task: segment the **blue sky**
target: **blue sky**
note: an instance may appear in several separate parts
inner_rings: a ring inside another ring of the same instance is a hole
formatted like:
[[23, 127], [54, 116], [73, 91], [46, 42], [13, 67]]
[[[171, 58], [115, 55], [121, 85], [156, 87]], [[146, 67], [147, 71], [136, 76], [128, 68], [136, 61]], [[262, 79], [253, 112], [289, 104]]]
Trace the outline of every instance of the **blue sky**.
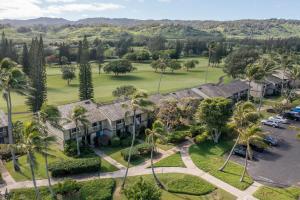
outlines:
[[24, 19], [40, 17], [62, 17], [71, 20], [75, 20], [83, 18], [92, 17], [129, 18], [144, 19], [164, 19], [219, 20], [252, 19], [280, 18], [293, 19], [300, 19], [300, 0], [0, 0], [0, 19], [6, 18], [15, 19]]

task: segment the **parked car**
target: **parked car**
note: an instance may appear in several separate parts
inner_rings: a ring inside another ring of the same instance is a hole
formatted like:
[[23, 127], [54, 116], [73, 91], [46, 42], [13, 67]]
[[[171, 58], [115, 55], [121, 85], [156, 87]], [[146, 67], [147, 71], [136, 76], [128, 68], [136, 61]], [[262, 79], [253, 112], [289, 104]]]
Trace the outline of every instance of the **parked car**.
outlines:
[[290, 111], [291, 112], [287, 112], [282, 115], [282, 117], [287, 119], [296, 121], [300, 121], [300, 117], [299, 113]]
[[300, 113], [300, 107], [296, 107], [291, 110], [293, 112]]
[[246, 147], [242, 145], [238, 145], [234, 148], [233, 153], [235, 155], [237, 155], [244, 158], [246, 157]]
[[264, 138], [264, 142], [269, 145], [272, 146], [278, 146], [278, 139], [270, 135], [266, 135]]
[[274, 120], [263, 120], [260, 122], [264, 125], [271, 126], [275, 128], [280, 128], [281, 127], [279, 122]]
[[288, 124], [288, 120], [285, 118], [281, 116], [277, 115], [278, 116], [269, 117], [269, 119], [267, 120], [278, 121], [280, 123], [284, 124]]

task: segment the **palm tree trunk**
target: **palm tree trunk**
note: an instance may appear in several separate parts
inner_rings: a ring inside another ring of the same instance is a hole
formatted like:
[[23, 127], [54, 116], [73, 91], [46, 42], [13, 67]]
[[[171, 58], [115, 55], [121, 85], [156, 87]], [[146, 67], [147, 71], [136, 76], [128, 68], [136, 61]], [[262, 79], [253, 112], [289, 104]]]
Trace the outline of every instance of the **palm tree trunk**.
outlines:
[[52, 197], [52, 199], [55, 199], [55, 195], [52, 188], [51, 181], [49, 173], [48, 164], [48, 158], [47, 153], [46, 151], [44, 155], [45, 163], [46, 173], [48, 181], [48, 187]]
[[77, 155], [80, 156], [81, 155], [80, 150], [79, 136], [78, 135], [79, 129], [77, 124], [76, 127], [76, 136], [77, 150]]
[[245, 175], [247, 170], [248, 160], [248, 146], [247, 144], [246, 152], [245, 163], [243, 172], [241, 177], [240, 182], [243, 182], [244, 180]]
[[236, 140], [236, 141], [230, 152], [230, 153], [222, 167], [218, 170], [220, 171], [224, 172], [223, 171], [228, 163], [230, 159], [233, 154], [233, 152], [235, 148], [238, 143], [240, 138], [240, 134], [239, 134], [237, 139]]
[[122, 189], [124, 189], [124, 188], [128, 174], [128, 172], [130, 165], [131, 156], [132, 150], [134, 146], [135, 140], [136, 122], [136, 110], [133, 110], [133, 123], [132, 138], [131, 146], [130, 146], [128, 158], [127, 162], [127, 166], [126, 171], [124, 177], [124, 179], [122, 185]]
[[[10, 90], [7, 90], [7, 95], [5, 99], [6, 99], [7, 106], [8, 118], [8, 132], [9, 144], [12, 145], [14, 144], [13, 132], [12, 121], [12, 106], [11, 99]], [[14, 169], [15, 171], [19, 172], [20, 170], [20, 168], [17, 162], [14, 148], [10, 148]]]
[[159, 82], [158, 87], [158, 92], [156, 93], [160, 94], [161, 81], [162, 81], [163, 72], [161, 71]]
[[249, 80], [248, 83], [248, 88], [249, 88], [248, 92], [248, 96], [247, 100], [249, 101], [250, 100], [251, 90], [251, 80]]
[[27, 153], [28, 155], [30, 166], [30, 167], [32, 178], [33, 184], [35, 189], [36, 197], [37, 200], [40, 200], [40, 195], [39, 190], [37, 186], [34, 172], [34, 168], [33, 163], [32, 156], [30, 152]]
[[153, 176], [159, 188], [160, 187], [162, 189], [164, 189], [164, 186], [160, 181], [156, 175], [155, 172], [153, 164], [153, 158], [155, 146], [155, 143], [153, 133], [152, 135], [152, 140], [151, 155], [151, 168]]
[[265, 94], [266, 87], [263, 87], [263, 90], [260, 96], [259, 107], [258, 111], [259, 109], [259, 113], [261, 111], [262, 103], [263, 98]]

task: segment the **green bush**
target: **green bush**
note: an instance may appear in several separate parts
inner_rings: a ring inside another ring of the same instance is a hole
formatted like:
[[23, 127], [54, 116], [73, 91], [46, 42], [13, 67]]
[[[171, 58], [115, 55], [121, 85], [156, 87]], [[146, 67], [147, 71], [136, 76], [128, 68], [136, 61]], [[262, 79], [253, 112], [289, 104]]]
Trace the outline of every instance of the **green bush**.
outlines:
[[[0, 159], [6, 160], [10, 160], [11, 158], [11, 152], [8, 144], [0, 144]], [[26, 153], [23, 151], [18, 149], [18, 150], [15, 151], [16, 155], [23, 155]]]
[[149, 155], [151, 152], [151, 145], [147, 143], [141, 143], [143, 144], [139, 144], [134, 147], [137, 151], [139, 154], [140, 155]]
[[[139, 158], [139, 154], [138, 150], [134, 147], [132, 149], [131, 156], [131, 160], [135, 160]], [[130, 148], [125, 148], [127, 149], [123, 149], [121, 152], [121, 154], [124, 160], [127, 161], [129, 156]]]
[[300, 139], [300, 133], [298, 134], [296, 135], [298, 136], [296, 136], [299, 141]]
[[121, 140], [121, 146], [126, 147], [130, 146], [131, 145], [131, 141], [132, 141], [130, 137], [126, 138], [125, 138]]
[[204, 133], [206, 129], [205, 126], [197, 125], [193, 126], [191, 126], [190, 130], [189, 130], [191, 134], [192, 137], [194, 137], [203, 133], [203, 131]]
[[61, 177], [75, 174], [86, 173], [96, 172], [100, 171], [100, 168], [101, 162], [100, 158], [89, 158], [85, 159], [76, 159], [61, 161], [54, 162], [49, 164], [49, 170], [51, 173], [52, 177]]
[[127, 199], [134, 200], [143, 200], [141, 199], [150, 200], [160, 200], [161, 198], [161, 192], [159, 188], [152, 182], [144, 180], [141, 176], [140, 179], [131, 185], [129, 185], [126, 189], [125, 187], [124, 193], [127, 198]]
[[64, 154], [68, 156], [72, 157], [77, 155], [77, 145], [76, 141], [70, 140], [68, 141], [66, 141], [64, 145]]
[[169, 133], [167, 137], [168, 142], [173, 143], [179, 143], [185, 141], [187, 136], [189, 135], [189, 131], [174, 131], [176, 132]]
[[113, 195], [114, 187], [115, 189], [115, 181], [112, 179], [100, 179], [102, 180], [98, 180], [88, 181], [88, 184], [82, 184], [80, 191], [82, 199], [91, 200], [95, 199], [96, 200], [111, 200]]
[[209, 134], [207, 131], [203, 133], [204, 134], [198, 135], [196, 136], [194, 140], [196, 144], [200, 144], [206, 141], [209, 135]]
[[57, 188], [57, 192], [55, 193], [59, 194], [66, 195], [70, 193], [76, 192], [80, 189], [80, 185], [74, 180], [70, 179], [68, 179], [61, 183], [58, 183]]
[[114, 136], [111, 140], [111, 145], [114, 147], [119, 147], [120, 145], [120, 138], [118, 136]]

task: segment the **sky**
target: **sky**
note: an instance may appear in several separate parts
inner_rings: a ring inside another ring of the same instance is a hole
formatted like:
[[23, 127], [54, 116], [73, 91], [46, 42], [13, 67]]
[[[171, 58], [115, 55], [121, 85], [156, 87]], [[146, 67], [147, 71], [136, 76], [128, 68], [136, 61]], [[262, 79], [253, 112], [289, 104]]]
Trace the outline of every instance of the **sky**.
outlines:
[[300, 19], [300, 0], [0, 0], [0, 19], [27, 19], [41, 17], [49, 17], [64, 18], [70, 20], [76, 20], [84, 18], [100, 17], [117, 18], [152, 19], [170, 19], [193, 20], [224, 20], [251, 19], [266, 19], [273, 18]]

